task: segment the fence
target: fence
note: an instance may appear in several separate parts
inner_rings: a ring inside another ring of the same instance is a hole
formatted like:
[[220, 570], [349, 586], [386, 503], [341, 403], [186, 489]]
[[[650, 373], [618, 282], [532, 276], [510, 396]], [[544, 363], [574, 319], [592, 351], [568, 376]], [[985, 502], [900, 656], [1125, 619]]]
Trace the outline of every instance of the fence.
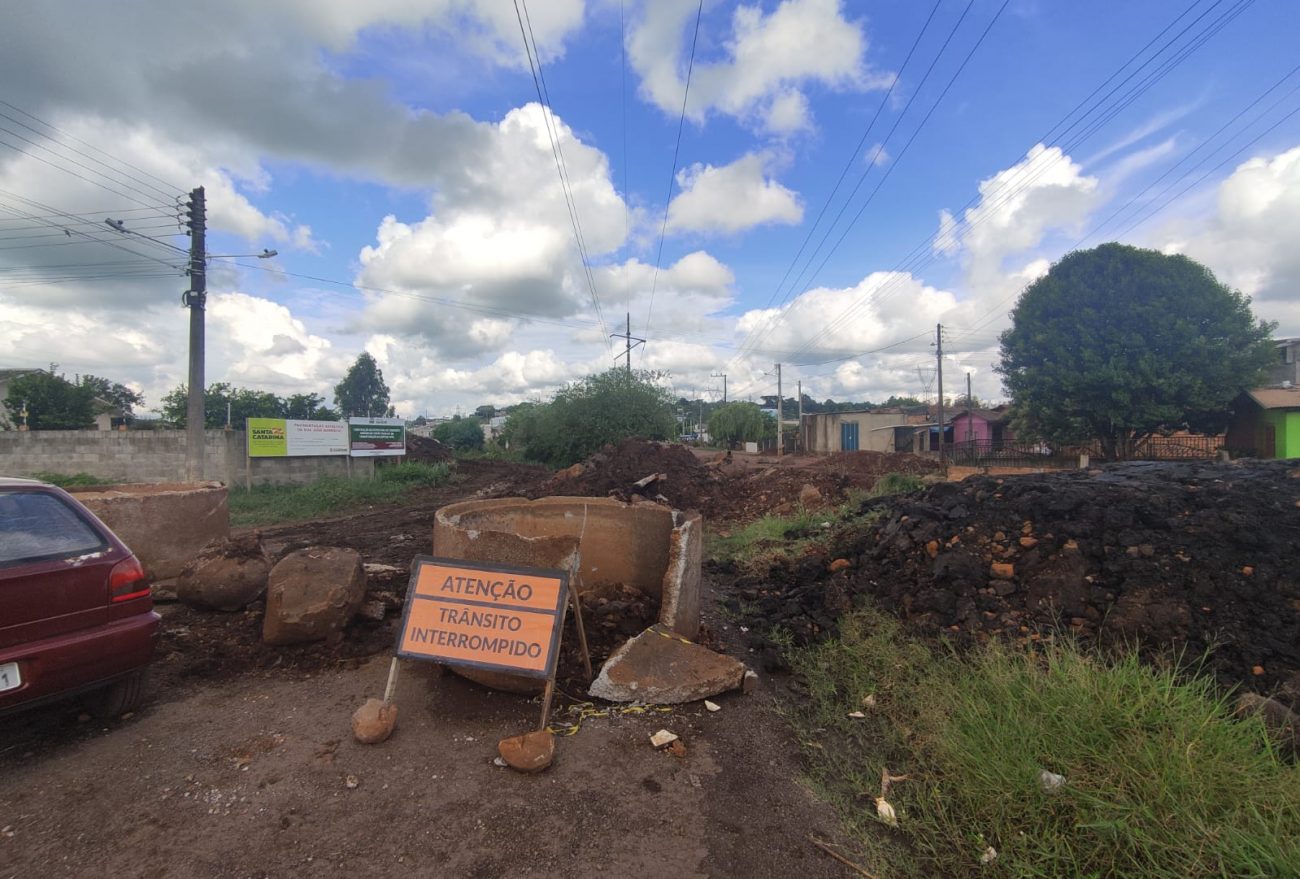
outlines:
[[[1080, 455], [1088, 455], [1090, 459], [1097, 461], [1108, 460], [1097, 441], [1081, 444], [1061, 445], [1008, 441], [970, 440], [952, 444], [944, 450], [944, 459], [959, 466], [1004, 466], [1008, 467], [1063, 466], [1076, 462]], [[1224, 436], [1213, 436], [1152, 436], [1141, 440], [1135, 445], [1131, 460], [1212, 460], [1224, 442]]]
[[[0, 431], [0, 475], [31, 477], [39, 473], [87, 474], [112, 482], [166, 483], [185, 482], [186, 432], [179, 431]], [[374, 474], [374, 458], [322, 457], [246, 458], [245, 434], [241, 431], [206, 430], [204, 480], [242, 486], [250, 476], [252, 484], [281, 483], [307, 483], [328, 475], [368, 478]]]

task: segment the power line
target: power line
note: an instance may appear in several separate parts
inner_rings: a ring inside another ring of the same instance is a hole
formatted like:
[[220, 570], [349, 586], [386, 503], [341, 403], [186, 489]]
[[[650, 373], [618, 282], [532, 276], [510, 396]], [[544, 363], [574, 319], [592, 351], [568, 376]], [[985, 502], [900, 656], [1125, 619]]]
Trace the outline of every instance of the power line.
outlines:
[[[824, 326], [823, 330], [806, 344], [809, 349], [835, 325], [847, 319], [849, 315], [878, 302], [902, 286], [904, 272], [912, 274], [937, 260], [933, 247], [940, 233], [936, 232], [915, 247], [893, 270], [896, 276], [875, 291], [867, 299], [852, 304]], [[1046, 150], [1042, 155], [1049, 158], [1042, 162], [1036, 157], [1015, 172], [991, 203], [980, 204], [980, 215], [972, 219], [965, 215], [985, 195], [976, 193], [957, 213], [965, 227], [963, 235], [993, 215], [994, 210], [1019, 195], [1052, 166], [1054, 160]], [[1204, 44], [1206, 34], [1212, 36], [1255, 0], [1243, 0], [1242, 4], [1232, 8], [1194, 35], [1182, 49], [1177, 50], [1175, 65], [1163, 65], [1156, 77], [1149, 76], [1139, 84], [1144, 93], [1190, 55], [1189, 46], [1192, 51]], [[1104, 88], [1198, 5], [1201, 0], [1195, 0], [1192, 4], [1125, 62], [1088, 96], [1039, 139], [1040, 144], [1051, 141], [1054, 133]], [[1187, 26], [1177, 33], [1126, 77], [1109, 90], [1079, 118], [1085, 118], [1104, 106], [1106, 101], [1143, 69], [1150, 65], [1224, 0], [1216, 1]], [[1063, 157], [1099, 129], [1094, 126], [1060, 147]], [[1073, 129], [1079, 120], [1060, 131], [1062, 136]]]
[[4, 100], [0, 100], [0, 105], [8, 108], [42, 125], [69, 140], [101, 154], [124, 166], [151, 178], [161, 184], [168, 193], [183, 193], [183, 188], [106, 151], [74, 136], [45, 120], [26, 110]]
[[[514, 0], [515, 10], [539, 102], [542, 107], [542, 114], [571, 224], [594, 310], [606, 339], [607, 350], [611, 350], [607, 335], [608, 331], [605, 322], [581, 227], [576, 201], [573, 196], [557, 131], [553, 130], [553, 123], [549, 92], [545, 86], [540, 54], [536, 48], [535, 39], [530, 44], [531, 21], [525, 30], [524, 16], [527, 11], [526, 0], [523, 1], [524, 13], [520, 11], [520, 0]], [[538, 56], [534, 64], [534, 53]]]
[[702, 15], [703, 0], [699, 0], [685, 84], [681, 111], [674, 152], [657, 251], [646, 321], [646, 336], [649, 337], [652, 323], [654, 302], [657, 288], [657, 280], [660, 270], [667, 223], [675, 179], [691, 81], [693, 72], [693, 65]]

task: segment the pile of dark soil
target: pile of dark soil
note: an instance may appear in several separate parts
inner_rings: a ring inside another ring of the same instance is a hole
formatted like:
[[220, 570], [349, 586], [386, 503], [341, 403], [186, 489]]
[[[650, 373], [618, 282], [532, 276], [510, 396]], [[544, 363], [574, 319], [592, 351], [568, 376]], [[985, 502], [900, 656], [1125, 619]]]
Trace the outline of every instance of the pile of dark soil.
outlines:
[[1139, 645], [1152, 656], [1181, 655], [1189, 663], [1210, 652], [1208, 667], [1222, 682], [1267, 692], [1294, 681], [1300, 666], [1300, 587], [1294, 547], [1300, 544], [1300, 470], [1285, 462], [1207, 463], [1137, 462], [1098, 469], [1007, 477], [982, 476], [934, 486], [914, 495], [867, 505], [862, 517], [838, 535], [829, 552], [781, 563], [763, 575], [735, 578], [726, 603], [755, 627], [754, 642], [774, 656], [766, 632], [782, 627], [801, 643], [834, 631], [838, 618], [860, 594], [924, 630], [976, 641], [998, 635], [1030, 642], [1064, 630], [1086, 642]]
[[632, 484], [652, 474], [663, 473], [667, 478], [658, 481], [646, 492], [650, 497], [662, 494], [675, 508], [701, 510], [712, 495], [713, 476], [688, 448], [680, 444], [658, 442], [630, 438], [622, 441], [616, 446], [608, 445], [582, 463], [563, 471], [527, 495], [534, 498], [548, 495], [603, 496], [612, 495], [625, 498], [634, 492]]
[[408, 462], [433, 463], [447, 462], [454, 459], [454, 454], [451, 448], [435, 439], [408, 433], [406, 437], [406, 454], [404, 460]]

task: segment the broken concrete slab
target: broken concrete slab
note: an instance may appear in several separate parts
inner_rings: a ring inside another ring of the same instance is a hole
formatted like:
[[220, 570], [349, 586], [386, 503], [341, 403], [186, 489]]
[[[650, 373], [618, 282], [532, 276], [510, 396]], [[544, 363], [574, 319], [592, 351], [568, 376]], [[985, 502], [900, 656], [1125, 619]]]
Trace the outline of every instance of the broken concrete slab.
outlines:
[[736, 660], [680, 638], [657, 624], [649, 628], [616, 650], [605, 663], [589, 689], [590, 696], [614, 702], [641, 702], [655, 704], [678, 704], [698, 700], [741, 687], [747, 668]]

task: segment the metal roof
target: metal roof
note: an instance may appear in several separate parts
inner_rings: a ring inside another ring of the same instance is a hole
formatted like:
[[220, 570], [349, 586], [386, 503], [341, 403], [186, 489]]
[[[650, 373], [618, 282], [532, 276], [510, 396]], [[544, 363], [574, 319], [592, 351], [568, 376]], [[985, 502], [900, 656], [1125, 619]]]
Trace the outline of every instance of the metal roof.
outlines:
[[1247, 390], [1247, 395], [1259, 405], [1266, 409], [1277, 409], [1300, 408], [1300, 388], [1269, 387]]

